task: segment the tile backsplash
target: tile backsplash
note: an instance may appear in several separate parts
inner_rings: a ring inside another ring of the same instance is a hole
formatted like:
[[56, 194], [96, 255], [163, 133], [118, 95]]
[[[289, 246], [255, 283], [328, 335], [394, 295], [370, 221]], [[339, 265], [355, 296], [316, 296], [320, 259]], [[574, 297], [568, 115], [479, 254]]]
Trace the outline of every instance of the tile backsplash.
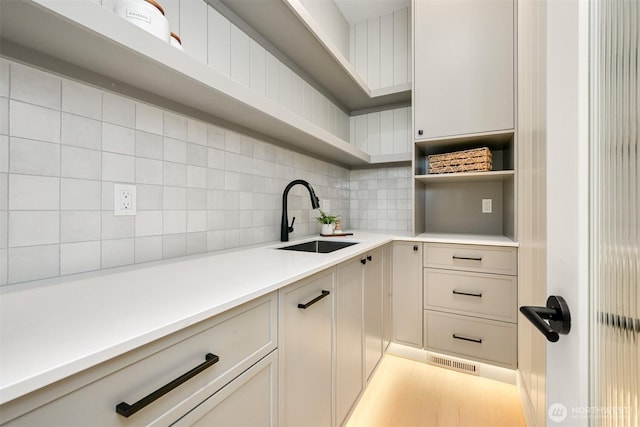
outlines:
[[[404, 229], [399, 217], [390, 211], [394, 206], [409, 212], [406, 197], [409, 168], [383, 169], [369, 184], [363, 171], [353, 171], [205, 122], [8, 60], [0, 57], [0, 285], [15, 283], [278, 240], [283, 188], [293, 179], [301, 178], [310, 181], [320, 198], [330, 200], [332, 213], [339, 214], [346, 227], [382, 228]], [[319, 230], [305, 189], [296, 185], [289, 196], [289, 218], [296, 217], [294, 237], [314, 233]], [[113, 216], [114, 183], [136, 184], [137, 216]], [[376, 205], [360, 191], [373, 189], [377, 187]], [[402, 196], [384, 188], [388, 184], [402, 190]], [[350, 203], [350, 187], [355, 185], [357, 198]], [[350, 209], [355, 209], [356, 225], [351, 222]]]

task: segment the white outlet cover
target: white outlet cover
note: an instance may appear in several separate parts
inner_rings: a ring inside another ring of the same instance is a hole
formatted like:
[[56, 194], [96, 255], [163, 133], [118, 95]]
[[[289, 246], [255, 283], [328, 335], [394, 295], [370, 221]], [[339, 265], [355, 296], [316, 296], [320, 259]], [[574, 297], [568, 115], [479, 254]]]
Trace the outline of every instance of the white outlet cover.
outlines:
[[324, 212], [329, 213], [330, 213], [331, 208], [330, 205], [330, 200], [326, 199], [322, 199], [321, 202], [321, 208]]
[[136, 185], [120, 184], [114, 184], [114, 216], [131, 216], [136, 215]]
[[482, 199], [482, 213], [492, 213], [492, 199]]

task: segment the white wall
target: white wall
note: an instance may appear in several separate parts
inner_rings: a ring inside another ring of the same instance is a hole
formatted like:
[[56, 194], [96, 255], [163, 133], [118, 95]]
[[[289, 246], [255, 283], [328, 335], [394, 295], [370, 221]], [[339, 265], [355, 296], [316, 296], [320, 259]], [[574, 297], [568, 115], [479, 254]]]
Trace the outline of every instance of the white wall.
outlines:
[[350, 143], [360, 149], [371, 155], [403, 154], [412, 152], [411, 141], [411, 107], [402, 107], [378, 112], [374, 112], [350, 117], [351, 122], [350, 127], [351, 132]]
[[411, 17], [410, 8], [402, 8], [390, 13], [351, 25], [351, 61], [356, 71], [363, 79], [371, 89], [378, 89], [411, 82], [411, 56], [412, 52], [411, 39]]
[[350, 57], [350, 31], [348, 23], [333, 0], [300, 0], [300, 3], [304, 6], [324, 32], [327, 34], [346, 59]]

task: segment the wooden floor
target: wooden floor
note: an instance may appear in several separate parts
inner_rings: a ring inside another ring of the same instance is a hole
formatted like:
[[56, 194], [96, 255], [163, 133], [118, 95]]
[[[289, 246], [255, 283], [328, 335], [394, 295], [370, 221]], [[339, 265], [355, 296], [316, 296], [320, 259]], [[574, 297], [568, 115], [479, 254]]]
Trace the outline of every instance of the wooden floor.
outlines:
[[403, 426], [472, 427], [476, 426], [499, 427], [517, 427], [525, 425], [516, 387], [512, 385], [450, 370], [389, 355], [385, 355], [365, 392], [346, 425], [348, 427], [382, 427]]

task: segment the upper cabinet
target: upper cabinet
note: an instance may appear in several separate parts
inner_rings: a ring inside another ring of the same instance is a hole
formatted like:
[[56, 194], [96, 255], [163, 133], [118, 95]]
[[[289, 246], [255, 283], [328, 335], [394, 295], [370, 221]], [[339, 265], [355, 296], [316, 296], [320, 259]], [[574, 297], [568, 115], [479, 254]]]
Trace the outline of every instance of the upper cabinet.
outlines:
[[470, 134], [491, 133], [514, 129], [514, 0], [418, 0], [413, 2], [414, 26], [414, 90], [413, 103], [415, 140], [431, 140]]

